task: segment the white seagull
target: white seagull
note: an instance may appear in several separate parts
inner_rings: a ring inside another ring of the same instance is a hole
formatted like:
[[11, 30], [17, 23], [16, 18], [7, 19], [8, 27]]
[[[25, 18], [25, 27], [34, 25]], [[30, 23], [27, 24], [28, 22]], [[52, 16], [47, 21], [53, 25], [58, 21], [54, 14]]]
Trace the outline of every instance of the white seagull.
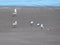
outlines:
[[35, 21], [30, 21], [30, 25], [33, 26], [34, 22]]
[[14, 27], [18, 26], [17, 25], [17, 21], [14, 21], [12, 25]]
[[44, 27], [44, 25], [42, 23], [40, 27], [43, 29]]
[[17, 14], [17, 9], [14, 9], [14, 13], [12, 14]]
[[38, 28], [40, 25], [38, 22], [37, 24]]
[[35, 22], [31, 21], [30, 23], [33, 24]]

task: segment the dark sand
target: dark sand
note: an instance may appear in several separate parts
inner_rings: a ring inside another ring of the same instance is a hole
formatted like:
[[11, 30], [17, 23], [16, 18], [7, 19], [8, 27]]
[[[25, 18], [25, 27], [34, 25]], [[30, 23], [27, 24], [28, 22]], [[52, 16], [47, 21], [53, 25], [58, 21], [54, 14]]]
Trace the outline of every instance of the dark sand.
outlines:
[[[60, 45], [60, 7], [4, 7], [0, 7], [0, 45]], [[40, 24], [44, 24], [45, 27], [47, 25], [50, 30], [51, 31], [47, 31], [45, 28], [45, 32], [43, 28], [42, 30], [44, 31], [41, 31], [40, 27], [37, 27], [36, 24], [38, 21]], [[14, 20], [17, 20], [18, 22], [18, 24], [16, 28], [12, 28], [12, 26], [11, 25]], [[13, 17], [11, 16], [14, 14], [12, 14], [14, 10], [14, 8], [18, 9], [17, 10], [17, 16]], [[32, 19], [35, 23], [32, 27], [29, 22], [31, 21]]]

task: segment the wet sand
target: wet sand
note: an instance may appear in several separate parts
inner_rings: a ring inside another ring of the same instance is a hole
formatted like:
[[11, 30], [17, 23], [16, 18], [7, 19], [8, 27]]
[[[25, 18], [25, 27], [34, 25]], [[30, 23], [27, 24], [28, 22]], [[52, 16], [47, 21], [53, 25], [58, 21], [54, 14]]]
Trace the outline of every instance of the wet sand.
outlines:
[[[17, 6], [19, 7], [0, 7], [0, 45], [60, 45], [60, 7], [21, 7]], [[44, 29], [41, 30], [41, 28], [36, 26], [36, 25], [39, 21], [40, 24], [44, 24], [45, 28], [46, 27], [46, 24], [50, 30], [51, 31], [47, 31], [46, 28], [44, 32]], [[14, 21], [17, 20], [18, 22], [18, 24], [16, 28], [12, 28], [11, 23], [12, 25], [13, 20]], [[14, 8], [18, 9], [17, 10], [17, 16], [13, 17], [12, 18], [13, 14], [12, 13], [14, 12]], [[29, 22], [31, 21], [32, 19], [34, 21], [34, 25], [32, 27]]]

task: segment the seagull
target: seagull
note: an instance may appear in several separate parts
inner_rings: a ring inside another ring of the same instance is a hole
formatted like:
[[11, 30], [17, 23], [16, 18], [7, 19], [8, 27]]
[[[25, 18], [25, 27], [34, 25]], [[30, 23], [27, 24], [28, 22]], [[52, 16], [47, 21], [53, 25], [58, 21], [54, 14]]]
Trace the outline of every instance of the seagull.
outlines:
[[44, 27], [44, 25], [42, 23], [40, 27], [41, 27], [42, 30]]
[[31, 21], [30, 23], [33, 24], [35, 22]]
[[34, 22], [35, 21], [30, 21], [30, 25], [33, 26]]
[[17, 21], [14, 21], [12, 25], [14, 27], [16, 27], [17, 23]]
[[14, 9], [14, 13], [12, 14], [17, 14], [17, 9]]
[[18, 16], [16, 15], [17, 13], [17, 9], [14, 9], [14, 11], [12, 17]]
[[38, 28], [40, 25], [38, 22], [37, 24]]

